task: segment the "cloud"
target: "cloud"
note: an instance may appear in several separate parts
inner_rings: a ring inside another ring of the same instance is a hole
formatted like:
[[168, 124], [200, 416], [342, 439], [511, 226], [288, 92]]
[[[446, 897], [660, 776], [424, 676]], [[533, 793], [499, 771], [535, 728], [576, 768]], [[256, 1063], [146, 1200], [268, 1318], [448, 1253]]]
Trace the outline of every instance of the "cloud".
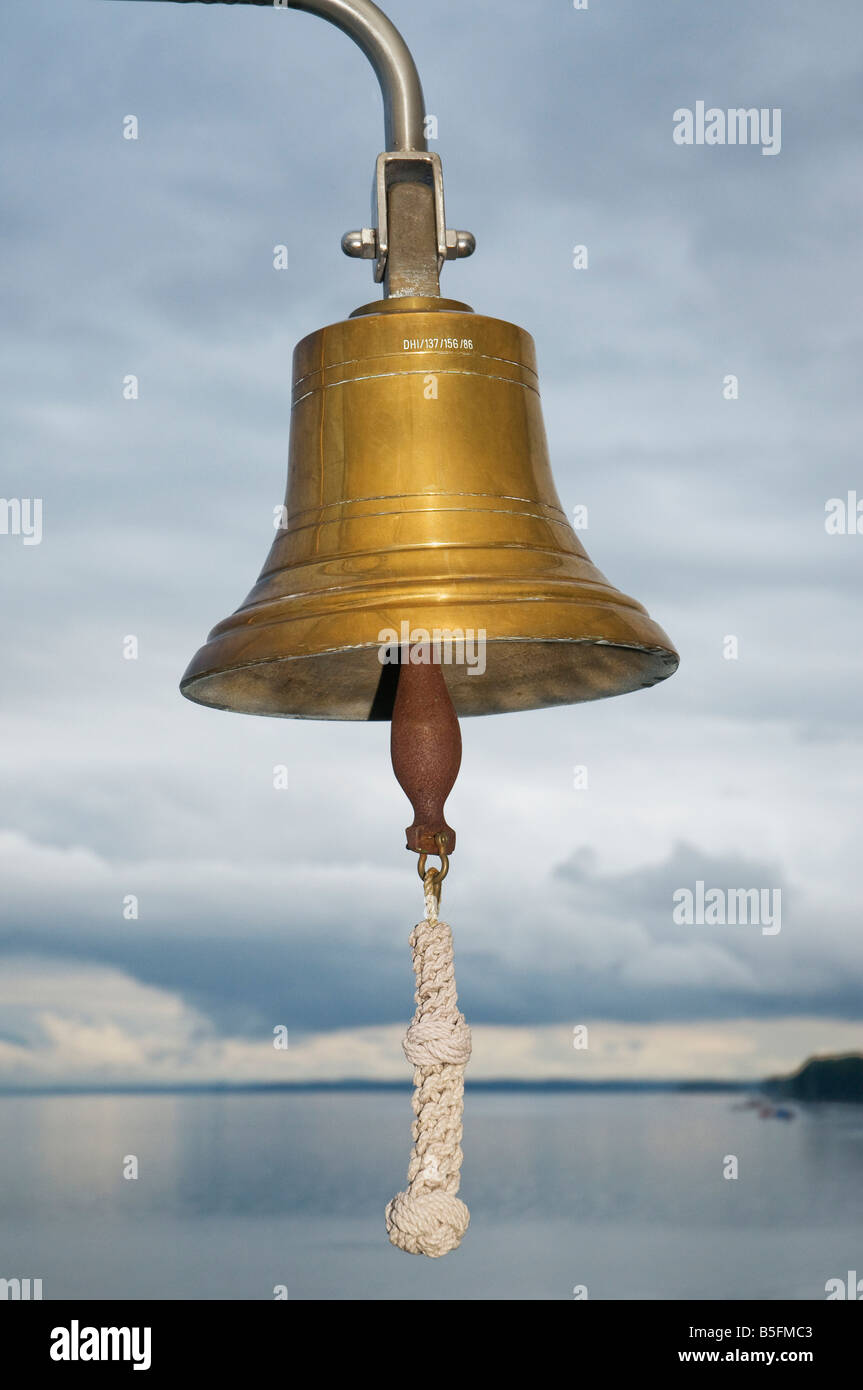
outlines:
[[[7, 961], [0, 993], [0, 1009], [17, 1036], [0, 1036], [0, 1087], [119, 1086], [218, 1084], [271, 1084], [352, 1080], [408, 1082], [410, 1074], [401, 1049], [402, 1025], [374, 1026], [288, 1034], [288, 1048], [274, 1047], [274, 1024], [252, 1037], [219, 1032], [176, 993], [142, 985], [120, 970], [54, 959], [36, 960], [21, 957]], [[577, 1048], [572, 1025], [543, 1025], [536, 1028], [474, 1025], [469, 1080], [576, 1080], [755, 1079], [794, 1067], [801, 1056], [830, 1047], [860, 1047], [862, 1026], [802, 1017], [775, 1022], [746, 1018], [731, 1023], [638, 1025], [582, 1020]]]
[[[458, 979], [464, 1008], [476, 1023], [518, 1025], [578, 1020], [582, 1015], [643, 1022], [807, 1014], [857, 1019], [863, 1016], [863, 1001], [855, 982], [863, 968], [863, 949], [840, 914], [822, 922], [817, 904], [777, 867], [741, 856], [718, 858], [683, 842], [662, 862], [615, 873], [598, 871], [592, 851], [582, 850], [509, 896], [502, 881], [484, 896], [469, 883], [467, 926], [456, 926]], [[252, 1034], [281, 1023], [300, 1030], [343, 1029], [402, 1020], [412, 988], [405, 930], [397, 931], [405, 881], [396, 873], [376, 874], [370, 867], [179, 860], [110, 864], [83, 850], [55, 850], [0, 836], [0, 869], [8, 891], [0, 946], [6, 954], [63, 955], [84, 965], [109, 964], [147, 985], [178, 993], [216, 1029]], [[686, 925], [673, 921], [674, 892], [700, 880], [709, 887], [778, 890], [782, 895], [781, 933], [765, 937], [758, 925]], [[140, 916], [126, 921], [121, 909], [130, 884], [135, 884]]]

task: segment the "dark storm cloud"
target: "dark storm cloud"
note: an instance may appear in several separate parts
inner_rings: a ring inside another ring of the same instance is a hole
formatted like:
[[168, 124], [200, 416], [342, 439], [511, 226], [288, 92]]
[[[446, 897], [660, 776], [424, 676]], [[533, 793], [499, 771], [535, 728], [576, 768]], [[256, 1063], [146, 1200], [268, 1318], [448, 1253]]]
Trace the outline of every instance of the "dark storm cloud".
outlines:
[[[863, 949], [842, 940], [842, 922], [819, 923], [816, 905], [776, 867], [739, 856], [719, 859], [682, 844], [661, 864], [620, 874], [597, 873], [589, 852], [580, 852], [559, 866], [550, 883], [539, 884], [515, 910], [519, 940], [496, 940], [493, 906], [484, 918], [478, 902], [458, 938], [461, 1003], [475, 1023], [530, 1024], [602, 1018], [630, 1022], [681, 1021], [798, 1014], [863, 1019]], [[88, 919], [71, 912], [48, 931], [40, 923], [45, 911], [34, 902], [32, 924], [7, 923], [0, 942], [3, 953], [115, 965], [144, 983], [178, 993], [225, 1033], [261, 1033], [281, 1021], [292, 1029], [317, 1030], [404, 1021], [410, 990], [409, 963], [402, 943], [385, 929], [392, 893], [379, 920], [374, 903], [342, 920], [309, 884], [285, 887], [250, 882], [243, 892], [201, 886], [197, 905], [166, 924], [100, 922], [97, 902]], [[766, 890], [772, 908], [779, 904], [776, 934], [765, 934], [758, 922], [719, 925], [675, 923], [672, 913], [675, 891], [695, 888], [699, 879], [709, 889]], [[256, 916], [241, 936], [230, 930], [241, 901], [254, 902]], [[542, 914], [534, 917], [530, 903], [542, 902]], [[346, 897], [333, 886], [330, 901]]]

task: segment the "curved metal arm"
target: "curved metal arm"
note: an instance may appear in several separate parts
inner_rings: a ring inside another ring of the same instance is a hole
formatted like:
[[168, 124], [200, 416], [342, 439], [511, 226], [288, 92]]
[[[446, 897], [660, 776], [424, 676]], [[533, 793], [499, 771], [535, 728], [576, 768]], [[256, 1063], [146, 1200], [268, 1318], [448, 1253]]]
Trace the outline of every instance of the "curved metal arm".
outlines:
[[394, 25], [372, 0], [171, 0], [172, 3], [204, 3], [249, 4], [279, 9], [293, 8], [313, 14], [328, 21], [350, 36], [369, 59], [379, 81], [383, 97], [387, 151], [426, 152], [425, 111], [422, 87], [415, 62], [403, 38]]
[[400, 33], [384, 13], [370, 0], [287, 0], [287, 7], [309, 12], [327, 20], [350, 36], [367, 56], [377, 76], [383, 96], [386, 133], [386, 149], [390, 151], [427, 151], [424, 98], [420, 78], [412, 55]]
[[369, 60], [377, 76], [383, 96], [386, 140], [385, 153], [379, 157], [375, 184], [378, 226], [347, 233], [341, 242], [346, 255], [375, 261], [375, 280], [384, 282], [386, 296], [439, 296], [439, 274], [444, 261], [472, 255], [476, 244], [471, 234], [446, 229], [442, 176], [438, 154], [429, 154], [425, 132], [425, 110], [423, 92], [415, 62], [401, 34], [373, 0], [170, 0], [170, 3], [239, 3], [279, 9], [294, 8], [327, 20], [354, 40]]

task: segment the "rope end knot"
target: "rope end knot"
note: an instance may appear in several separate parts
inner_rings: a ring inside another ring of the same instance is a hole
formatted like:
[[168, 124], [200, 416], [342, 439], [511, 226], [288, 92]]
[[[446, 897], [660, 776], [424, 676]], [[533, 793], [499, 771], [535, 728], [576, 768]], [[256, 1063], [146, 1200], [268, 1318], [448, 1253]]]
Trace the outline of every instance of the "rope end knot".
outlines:
[[467, 1206], [457, 1197], [440, 1190], [419, 1192], [401, 1191], [388, 1205], [386, 1211], [386, 1226], [391, 1243], [407, 1253], [424, 1255], [431, 1258], [438, 1258], [457, 1248], [468, 1228], [470, 1218]]

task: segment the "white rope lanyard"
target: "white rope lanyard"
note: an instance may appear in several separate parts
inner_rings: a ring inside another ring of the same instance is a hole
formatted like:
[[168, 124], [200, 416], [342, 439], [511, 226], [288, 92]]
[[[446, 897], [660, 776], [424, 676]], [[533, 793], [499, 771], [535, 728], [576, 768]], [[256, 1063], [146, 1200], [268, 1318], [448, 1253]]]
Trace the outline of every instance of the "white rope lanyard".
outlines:
[[464, 1072], [471, 1053], [471, 1032], [458, 1008], [454, 973], [452, 931], [439, 917], [433, 869], [424, 876], [425, 919], [415, 927], [410, 937], [416, 981], [416, 1011], [403, 1042], [405, 1057], [414, 1066], [413, 1125], [413, 1150], [408, 1169], [408, 1187], [390, 1202], [385, 1213], [391, 1243], [406, 1252], [437, 1258], [458, 1247], [469, 1225], [469, 1209], [459, 1198], [464, 1085]]

